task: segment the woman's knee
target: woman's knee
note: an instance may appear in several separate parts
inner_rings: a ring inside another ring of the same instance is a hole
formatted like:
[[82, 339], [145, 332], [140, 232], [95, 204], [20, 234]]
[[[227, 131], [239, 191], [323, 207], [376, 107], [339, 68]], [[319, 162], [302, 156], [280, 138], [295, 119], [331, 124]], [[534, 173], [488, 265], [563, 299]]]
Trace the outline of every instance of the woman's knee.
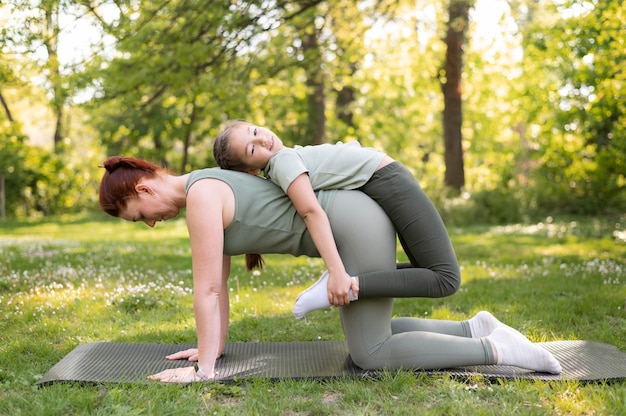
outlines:
[[375, 298], [373, 299], [365, 299], [353, 302], [349, 305], [339, 309], [343, 328], [351, 359], [359, 367], [366, 369], [381, 368], [377, 358], [381, 348], [392, 335], [391, 328], [391, 321], [393, 310], [393, 298]]
[[358, 352], [354, 353], [350, 350], [350, 356], [353, 363], [358, 367], [365, 370], [374, 370], [382, 368], [370, 355], [361, 353]]

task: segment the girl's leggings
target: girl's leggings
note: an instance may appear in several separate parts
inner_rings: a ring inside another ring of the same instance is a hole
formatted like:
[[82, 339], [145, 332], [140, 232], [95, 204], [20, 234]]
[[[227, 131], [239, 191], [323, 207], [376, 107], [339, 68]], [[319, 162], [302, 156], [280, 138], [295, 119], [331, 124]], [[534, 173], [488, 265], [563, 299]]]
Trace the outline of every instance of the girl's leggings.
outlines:
[[382, 273], [372, 272], [359, 274], [359, 299], [378, 297], [422, 297], [435, 298], [453, 295], [460, 287], [460, 270], [457, 259], [445, 226], [439, 214], [408, 169], [398, 162], [393, 162], [375, 172], [371, 179], [359, 190], [366, 194], [381, 206], [393, 224], [401, 244], [413, 267], [400, 268], [393, 273]]

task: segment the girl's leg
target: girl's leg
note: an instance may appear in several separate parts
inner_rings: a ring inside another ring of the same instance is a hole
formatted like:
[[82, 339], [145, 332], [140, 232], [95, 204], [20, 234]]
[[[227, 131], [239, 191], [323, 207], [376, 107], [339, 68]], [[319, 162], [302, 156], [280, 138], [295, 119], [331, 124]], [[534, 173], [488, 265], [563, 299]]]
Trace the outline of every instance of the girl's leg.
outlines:
[[373, 272], [359, 274], [359, 300], [374, 297], [444, 297], [455, 293], [460, 286], [460, 270], [457, 259], [445, 226], [438, 212], [410, 172], [400, 162], [394, 162], [378, 170], [368, 182], [360, 189], [377, 202], [384, 210], [394, 225], [403, 248], [413, 267], [409, 268], [400, 268], [392, 275]]
[[[381, 206], [390, 220], [411, 263], [401, 263], [393, 273], [365, 272], [358, 273], [359, 299], [365, 299], [377, 297], [424, 297], [437, 298], [451, 295], [457, 291], [460, 286], [460, 270], [457, 259], [445, 226], [438, 212], [410, 172], [400, 163], [394, 162], [376, 171], [370, 180], [360, 189]], [[330, 306], [326, 292], [327, 279], [322, 278], [311, 288], [299, 296], [294, 307], [294, 315], [299, 318], [314, 310]], [[365, 223], [369, 226], [375, 222], [370, 221]]]

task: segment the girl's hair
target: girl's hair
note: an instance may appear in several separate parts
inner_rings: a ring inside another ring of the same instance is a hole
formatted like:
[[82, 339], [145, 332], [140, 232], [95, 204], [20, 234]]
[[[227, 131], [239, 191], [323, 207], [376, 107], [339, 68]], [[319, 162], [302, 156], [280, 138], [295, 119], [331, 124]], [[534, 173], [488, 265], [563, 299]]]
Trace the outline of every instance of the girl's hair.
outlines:
[[[230, 136], [234, 128], [245, 125], [251, 125], [251, 123], [241, 120], [232, 120], [227, 122], [226, 126], [215, 138], [213, 149], [214, 158], [219, 167], [227, 170], [244, 171], [248, 168], [233, 154], [230, 144]], [[245, 254], [246, 271], [251, 271], [256, 268], [262, 269], [264, 265], [264, 260], [260, 254]]]
[[158, 172], [166, 169], [158, 166], [147, 161], [132, 157], [116, 156], [109, 157], [101, 166], [106, 169], [100, 184], [99, 203], [101, 209], [105, 212], [114, 217], [119, 217], [121, 212], [126, 208], [127, 202], [130, 199], [138, 196], [135, 186], [143, 178], [152, 178], [156, 176]]
[[250, 125], [252, 124], [241, 120], [232, 120], [227, 123], [225, 129], [217, 135], [214, 142], [213, 151], [215, 161], [222, 169], [240, 171], [244, 171], [248, 168], [233, 154], [230, 144], [230, 136], [234, 128], [244, 125]]
[[255, 268], [262, 269], [264, 265], [264, 261], [262, 256], [259, 254], [245, 254], [245, 259], [246, 267], [247, 271], [251, 271], [255, 269]]

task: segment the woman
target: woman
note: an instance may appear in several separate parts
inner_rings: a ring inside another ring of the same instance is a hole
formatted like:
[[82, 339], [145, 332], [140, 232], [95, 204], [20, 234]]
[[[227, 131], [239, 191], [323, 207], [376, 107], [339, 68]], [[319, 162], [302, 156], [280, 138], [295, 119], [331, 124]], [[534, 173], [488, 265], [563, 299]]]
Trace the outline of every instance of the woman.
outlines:
[[[206, 169], [178, 176], [140, 159], [116, 156], [107, 159], [100, 189], [100, 206], [108, 214], [131, 221], [142, 221], [153, 228], [156, 222], [175, 218], [184, 207], [192, 252], [193, 300], [199, 348], [179, 352], [167, 358], [198, 360], [198, 366], [166, 370], [149, 378], [166, 382], [188, 382], [213, 379], [216, 358], [223, 352], [228, 330], [228, 298], [227, 281], [230, 269], [230, 256], [251, 252], [319, 256], [305, 225], [286, 195], [270, 182], [247, 174], [217, 169]], [[538, 371], [561, 373], [560, 365], [549, 352], [533, 344], [522, 335], [485, 312], [463, 322], [441, 321], [410, 318], [391, 319], [393, 299], [380, 298], [363, 300], [338, 308], [349, 351], [355, 364], [365, 369], [423, 368], [429, 369], [492, 364], [514, 365]], [[352, 274], [395, 269], [395, 236], [392, 225], [378, 205], [358, 191], [325, 191], [318, 194], [319, 202], [328, 214], [340, 254], [347, 270]]]

